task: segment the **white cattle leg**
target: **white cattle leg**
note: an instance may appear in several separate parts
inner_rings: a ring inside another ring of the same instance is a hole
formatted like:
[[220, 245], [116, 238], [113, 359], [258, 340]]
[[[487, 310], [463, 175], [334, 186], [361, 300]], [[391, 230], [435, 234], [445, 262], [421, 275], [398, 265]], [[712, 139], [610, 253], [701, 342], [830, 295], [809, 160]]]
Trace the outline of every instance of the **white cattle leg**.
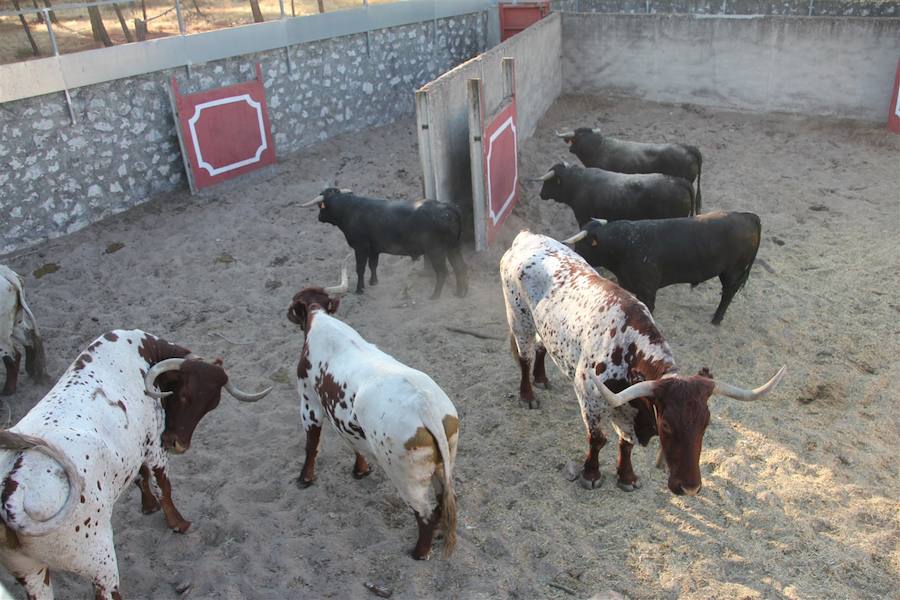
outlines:
[[532, 361], [537, 347], [536, 340], [536, 330], [531, 313], [520, 294], [519, 290], [508, 283], [504, 282], [503, 290], [508, 322], [511, 334], [511, 349], [520, 366], [521, 374], [519, 398], [521, 402], [526, 402], [530, 408], [539, 408], [540, 404], [535, 397], [531, 383], [531, 377]]
[[402, 441], [393, 445], [390, 463], [386, 452], [381, 452], [379, 463], [385, 466], [385, 471], [391, 480], [395, 484], [402, 499], [413, 510], [418, 527], [418, 540], [411, 554], [415, 560], [426, 560], [430, 557], [434, 533], [441, 519], [441, 505], [439, 501], [443, 488], [432, 488], [432, 481], [441, 477], [442, 473], [436, 462], [436, 451], [434, 447], [417, 447], [407, 450], [402, 447]]
[[119, 591], [119, 577], [116, 558], [111, 521], [111, 505], [108, 510], [103, 511], [90, 526], [82, 526], [81, 530], [86, 536], [78, 547], [78, 552], [66, 558], [66, 569], [91, 580], [94, 588], [95, 600], [121, 600], [121, 595]]
[[[167, 455], [159, 443], [155, 443], [146, 451], [145, 461], [141, 468], [147, 467], [153, 475], [160, 492], [159, 503], [162, 507], [167, 524], [174, 531], [178, 533], [185, 533], [191, 525], [180, 513], [175, 506], [171, 494], [171, 484], [167, 475]], [[142, 505], [143, 503], [143, 485], [142, 490]]]
[[601, 423], [608, 414], [609, 410], [604, 399], [592, 388], [599, 383], [591, 375], [590, 370], [580, 367], [575, 374], [574, 388], [581, 410], [582, 417], [586, 428], [589, 447], [580, 477], [580, 484], [586, 489], [595, 489], [600, 487], [603, 481], [603, 476], [599, 468], [599, 451], [607, 443], [607, 439], [602, 430]]
[[[315, 463], [320, 445], [321, 428], [324, 411], [316, 393], [311, 389], [307, 389], [306, 379], [298, 379], [298, 386], [300, 397], [300, 403], [301, 421], [307, 437], [306, 444], [306, 455], [301, 474], [297, 481], [297, 485], [302, 488], [310, 487], [316, 478], [315, 469]], [[354, 475], [357, 469], [354, 468]]]
[[28, 600], [53, 600], [54, 596], [50, 576], [49, 570], [46, 566], [38, 570], [23, 574], [15, 574], [16, 581], [24, 588]]

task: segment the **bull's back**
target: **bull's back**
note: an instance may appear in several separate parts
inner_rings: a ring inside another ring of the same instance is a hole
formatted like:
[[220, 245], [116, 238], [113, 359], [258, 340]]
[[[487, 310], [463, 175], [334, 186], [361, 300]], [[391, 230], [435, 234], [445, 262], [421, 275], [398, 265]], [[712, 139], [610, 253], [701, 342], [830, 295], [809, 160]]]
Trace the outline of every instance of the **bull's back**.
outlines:
[[694, 157], [688, 147], [681, 144], [664, 144], [637, 142], [604, 137], [602, 151], [596, 155], [595, 162], [606, 164], [608, 166], [596, 165], [588, 165], [628, 174], [656, 173], [693, 180], [697, 174]]

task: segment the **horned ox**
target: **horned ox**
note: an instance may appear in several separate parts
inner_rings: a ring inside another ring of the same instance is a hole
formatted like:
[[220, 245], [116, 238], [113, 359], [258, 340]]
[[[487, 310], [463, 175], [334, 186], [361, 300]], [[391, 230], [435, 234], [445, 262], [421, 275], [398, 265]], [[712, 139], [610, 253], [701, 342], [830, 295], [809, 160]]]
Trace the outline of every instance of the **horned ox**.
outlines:
[[10, 395], [16, 390], [21, 359], [21, 349], [25, 351], [26, 372], [39, 384], [47, 380], [45, 351], [35, 318], [25, 301], [22, 278], [6, 266], [0, 264], [0, 354], [6, 370], [5, 383], [0, 395]]
[[761, 241], [761, 223], [758, 215], [747, 212], [715, 212], [687, 218], [634, 221], [620, 221], [608, 224], [600, 219], [584, 225], [582, 231], [563, 241], [573, 246], [593, 266], [601, 266], [615, 273], [620, 285], [633, 293], [653, 312], [658, 289], [675, 283], [688, 283], [693, 286], [717, 276], [722, 286], [720, 302], [711, 321], [715, 325], [720, 324], [734, 296], [746, 284]]
[[696, 376], [680, 376], [670, 349], [645, 306], [626, 291], [598, 275], [582, 258], [563, 244], [544, 236], [522, 231], [499, 263], [513, 350], [521, 369], [520, 399], [531, 407], [537, 405], [530, 378], [533, 365], [535, 381], [547, 385], [544, 360], [546, 353], [573, 382], [588, 435], [589, 449], [579, 478], [584, 488], [597, 488], [602, 481], [597, 454], [607, 441], [602, 426], [611, 422], [619, 437], [617, 479], [619, 488], [630, 492], [640, 486], [630, 460], [635, 440], [645, 446], [653, 436], [660, 435], [661, 453], [669, 467], [668, 488], [675, 494], [697, 495], [702, 485], [699, 464], [703, 435], [710, 419], [708, 400], [715, 393], [742, 400], [755, 400], [773, 389], [785, 374], [783, 366], [768, 383], [751, 391], [713, 380], [706, 369]]
[[[11, 429], [0, 431], [0, 515], [3, 539], [0, 543], [0, 562], [13, 574], [31, 599], [53, 599], [49, 569], [70, 571], [92, 580], [96, 599], [121, 599], [111, 520], [115, 501], [133, 480], [141, 490], [142, 512], [149, 514], [162, 507], [168, 526], [183, 534], [190, 525], [173, 505], [165, 450], [179, 454], [189, 449], [193, 432], [204, 415], [218, 405], [222, 388], [239, 400], [256, 401], [271, 390], [249, 395], [233, 387], [220, 361], [206, 362], [192, 355], [189, 350], [139, 330], [115, 330], [100, 336], [84, 350], [45, 397]], [[161, 493], [159, 500], [150, 485], [151, 472]]]
[[602, 135], [601, 130], [583, 127], [570, 131], [555, 133], [569, 145], [569, 150], [578, 157], [586, 167], [593, 167], [623, 173], [660, 173], [686, 179], [690, 183], [697, 182], [696, 195], [695, 214], [699, 214], [701, 210], [700, 178], [702, 170], [702, 155], [697, 147], [678, 143], [645, 143], [628, 141]]
[[[335, 288], [306, 287], [295, 295], [286, 317], [304, 330], [305, 338], [297, 369], [301, 418], [306, 434], [306, 457], [298, 483], [302, 487], [310, 487], [316, 478], [315, 465], [323, 422], [329, 422], [340, 436], [356, 453], [352, 476], [358, 479], [370, 474], [369, 461], [377, 462], [397, 488], [401, 497], [414, 512], [418, 528], [418, 539], [411, 555], [416, 559], [429, 559], [435, 529], [440, 524], [445, 534], [444, 557], [451, 555], [455, 542], [456, 505], [453, 478], [458, 436], [458, 415], [450, 399], [430, 377], [399, 362], [362, 338], [354, 329], [332, 316], [339, 306], [339, 296], [347, 290], [346, 266], [341, 285]], [[432, 498], [432, 483], [436, 499]]]
[[690, 183], [684, 179], [660, 174], [623, 174], [595, 168], [585, 168], [562, 163], [555, 165], [539, 179], [542, 183], [540, 198], [551, 199], [567, 205], [571, 208], [578, 223], [582, 226], [593, 218], [600, 218], [611, 221], [620, 220], [659, 219], [683, 217], [692, 214], [694, 197]]
[[415, 260], [424, 255], [437, 275], [432, 300], [440, 296], [447, 274], [446, 260], [453, 268], [457, 285], [457, 296], [466, 296], [468, 289], [467, 268], [461, 253], [462, 218], [459, 211], [454, 205], [435, 201], [409, 202], [368, 198], [356, 195], [346, 189], [329, 188], [301, 207], [319, 207], [319, 221], [336, 225], [342, 232], [355, 253], [357, 281], [356, 293], [363, 294], [367, 259], [371, 275], [370, 285], [377, 285], [377, 266], [380, 253], [410, 256]]

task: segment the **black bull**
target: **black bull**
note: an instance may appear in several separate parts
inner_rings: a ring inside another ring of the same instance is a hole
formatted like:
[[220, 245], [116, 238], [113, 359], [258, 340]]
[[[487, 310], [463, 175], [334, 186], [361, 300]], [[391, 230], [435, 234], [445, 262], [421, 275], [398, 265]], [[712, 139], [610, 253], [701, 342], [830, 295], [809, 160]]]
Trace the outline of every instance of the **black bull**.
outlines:
[[436, 272], [436, 284], [432, 298], [439, 298], [447, 275], [446, 260], [450, 262], [456, 278], [458, 296], [465, 296], [468, 290], [467, 269], [461, 254], [461, 242], [462, 222], [459, 210], [451, 204], [432, 201], [416, 203], [368, 198], [352, 194], [349, 190], [327, 188], [316, 198], [302, 206], [319, 205], [319, 221], [336, 225], [343, 233], [348, 243], [355, 252], [357, 280], [356, 293], [362, 293], [364, 288], [365, 268], [367, 260], [371, 272], [370, 285], [376, 285], [379, 253], [410, 256], [416, 259], [423, 254]]
[[695, 208], [694, 214], [701, 214], [701, 202], [700, 179], [702, 168], [702, 156], [698, 148], [689, 145], [674, 143], [645, 143], [622, 140], [603, 135], [597, 130], [582, 127], [570, 132], [556, 133], [570, 146], [569, 150], [578, 157], [584, 166], [622, 173], [660, 173], [685, 179], [690, 182], [697, 181]]
[[661, 220], [619, 221], [604, 225], [594, 222], [587, 224], [580, 233], [568, 239], [565, 243], [575, 243], [575, 250], [593, 266], [602, 266], [615, 274], [620, 285], [632, 293], [647, 306], [650, 311], [654, 310], [656, 293], [659, 288], [678, 283], [698, 284], [717, 275], [722, 285], [721, 299], [712, 320], [713, 324], [719, 325], [734, 296], [746, 282], [757, 253], [761, 237], [761, 222], [756, 214], [744, 212], [715, 212], [693, 217]]
[[594, 218], [601, 218], [608, 221], [675, 218], [689, 216], [692, 212], [694, 194], [691, 185], [686, 179], [660, 174], [623, 174], [595, 168], [586, 168], [560, 163], [555, 165], [541, 179], [543, 183], [540, 193], [541, 199], [553, 199], [571, 207], [580, 227]]

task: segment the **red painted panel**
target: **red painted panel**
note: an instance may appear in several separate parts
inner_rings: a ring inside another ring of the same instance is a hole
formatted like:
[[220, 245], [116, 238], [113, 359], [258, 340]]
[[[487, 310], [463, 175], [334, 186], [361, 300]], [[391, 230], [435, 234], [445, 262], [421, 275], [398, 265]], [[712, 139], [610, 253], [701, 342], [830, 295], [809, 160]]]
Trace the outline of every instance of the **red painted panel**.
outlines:
[[512, 98], [509, 104], [495, 116], [493, 120], [484, 129], [483, 140], [486, 198], [487, 238], [488, 244], [492, 243], [497, 232], [511, 211], [518, 198], [517, 143], [517, 119], [515, 98]]
[[550, 12], [550, 1], [541, 1], [537, 2], [512, 4], [499, 4], [501, 35], [501, 41], [505, 40], [540, 20]]
[[895, 133], [900, 134], [900, 61], [899, 59], [895, 78], [893, 95], [891, 101], [888, 122], [888, 129]]
[[204, 188], [276, 162], [274, 140], [272, 139], [264, 89], [258, 64], [257, 78], [252, 81], [184, 96], [180, 95], [176, 79], [172, 79], [173, 94], [177, 110], [177, 118], [183, 146], [196, 188]]

